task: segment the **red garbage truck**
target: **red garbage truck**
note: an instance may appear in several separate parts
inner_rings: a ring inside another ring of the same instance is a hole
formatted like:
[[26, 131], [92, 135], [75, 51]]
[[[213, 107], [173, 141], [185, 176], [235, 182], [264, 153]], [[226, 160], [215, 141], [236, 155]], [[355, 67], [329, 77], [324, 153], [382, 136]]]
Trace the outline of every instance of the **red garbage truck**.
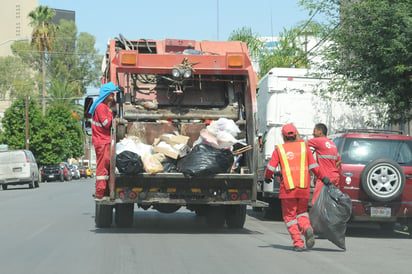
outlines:
[[[134, 205], [145, 210], [151, 208], [164, 213], [173, 213], [183, 207], [205, 217], [206, 223], [212, 227], [242, 228], [245, 222], [247, 205], [260, 206], [256, 199], [257, 169], [257, 142], [255, 128], [257, 75], [253, 70], [246, 43], [238, 41], [202, 41], [173, 39], [157, 40], [148, 40], [144, 39], [130, 40], [120, 35], [120, 37], [110, 40], [104, 57], [102, 83], [112, 82], [121, 88], [116, 102], [117, 114], [112, 126], [111, 162], [109, 183], [110, 200], [96, 203], [95, 223], [97, 227], [109, 227], [113, 223], [118, 226], [132, 226], [134, 217]], [[164, 153], [166, 159], [177, 162], [189, 157], [158, 146], [159, 142], [166, 136], [175, 138], [190, 151], [202, 140], [201, 133], [220, 118], [234, 123], [239, 130], [235, 142], [230, 145], [231, 166], [223, 171], [188, 175], [177, 168], [171, 172], [162, 171], [152, 172], [145, 171], [132, 174], [119, 172], [116, 167], [117, 147], [122, 140], [132, 137], [145, 145], [153, 148], [155, 153]], [[91, 116], [87, 112], [95, 97], [91, 96], [85, 99], [85, 131], [89, 133]]]

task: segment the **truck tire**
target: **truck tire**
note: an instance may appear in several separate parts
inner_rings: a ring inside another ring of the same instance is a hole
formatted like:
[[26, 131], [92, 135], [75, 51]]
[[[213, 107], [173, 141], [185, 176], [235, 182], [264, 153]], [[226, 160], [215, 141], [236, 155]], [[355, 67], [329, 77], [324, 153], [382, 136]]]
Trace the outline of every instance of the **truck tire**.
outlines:
[[226, 211], [224, 206], [211, 206], [207, 209], [206, 218], [206, 222], [209, 227], [214, 228], [221, 228], [224, 226], [225, 222]]
[[195, 214], [200, 217], [206, 216], [207, 212], [207, 206], [202, 206], [202, 205], [198, 207], [195, 210]]
[[392, 160], [388, 159], [376, 159], [365, 166], [361, 174], [361, 184], [362, 188], [369, 197], [373, 200], [379, 202], [386, 202], [391, 201], [395, 199], [400, 195], [401, 195], [405, 186], [405, 174], [403, 171], [401, 166], [396, 162]]
[[112, 223], [112, 218], [113, 208], [111, 205], [107, 205], [96, 203], [95, 208], [95, 223], [96, 227], [101, 228], [103, 228], [110, 227]]
[[134, 208], [134, 204], [132, 203], [128, 203], [124, 204], [117, 204], [115, 208], [115, 224], [119, 227], [131, 227], [133, 224]]
[[230, 205], [226, 207], [226, 223], [228, 227], [229, 228], [236, 229], [243, 228], [246, 218], [246, 205]]
[[270, 200], [266, 201], [270, 205], [266, 208], [264, 208], [264, 218], [267, 219], [279, 221], [281, 221], [283, 220], [281, 204], [281, 200], [278, 198], [271, 198]]

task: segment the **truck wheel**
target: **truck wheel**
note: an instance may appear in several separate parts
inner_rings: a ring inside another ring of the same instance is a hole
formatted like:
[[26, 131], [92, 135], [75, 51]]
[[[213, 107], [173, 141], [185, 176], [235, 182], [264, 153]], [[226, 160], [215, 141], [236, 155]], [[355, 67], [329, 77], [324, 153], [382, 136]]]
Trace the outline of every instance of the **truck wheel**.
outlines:
[[206, 216], [207, 212], [207, 209], [209, 209], [205, 206], [200, 206], [195, 209], [195, 214], [200, 217], [201, 216]]
[[125, 204], [120, 204], [116, 205], [115, 212], [115, 222], [118, 227], [129, 227], [133, 225], [134, 205], [133, 203], [129, 203]]
[[392, 160], [388, 159], [376, 159], [366, 165], [361, 174], [361, 184], [363, 189], [368, 196], [375, 201], [380, 202], [388, 202], [396, 198], [401, 195], [405, 186], [405, 174], [401, 166], [396, 162]]
[[264, 208], [264, 218], [267, 219], [279, 221], [283, 221], [281, 205], [281, 200], [277, 198], [271, 198], [271, 199], [269, 202], [268, 200], [269, 206], [270, 207]]
[[246, 218], [246, 205], [231, 205], [226, 207], [226, 223], [229, 228], [237, 229], [242, 228], [243, 228]]
[[209, 227], [214, 228], [221, 228], [224, 226], [225, 222], [225, 216], [226, 214], [225, 207], [221, 206], [210, 206], [207, 211], [206, 216], [206, 222]]
[[96, 227], [101, 228], [110, 227], [112, 223], [112, 218], [113, 208], [111, 205], [107, 205], [101, 204], [96, 203], [95, 208], [95, 223]]

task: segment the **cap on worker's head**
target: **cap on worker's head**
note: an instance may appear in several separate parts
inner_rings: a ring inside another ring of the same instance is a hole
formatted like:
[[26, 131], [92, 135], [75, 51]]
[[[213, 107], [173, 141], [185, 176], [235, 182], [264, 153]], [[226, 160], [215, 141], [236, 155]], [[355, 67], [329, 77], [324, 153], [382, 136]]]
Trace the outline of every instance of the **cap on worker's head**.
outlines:
[[297, 135], [297, 131], [296, 127], [292, 124], [287, 124], [283, 126], [282, 131], [282, 135], [286, 137], [296, 136]]
[[100, 96], [105, 97], [111, 93], [114, 92], [116, 93], [117, 92], [121, 89], [112, 82], [108, 82], [108, 83], [102, 85], [100, 89]]

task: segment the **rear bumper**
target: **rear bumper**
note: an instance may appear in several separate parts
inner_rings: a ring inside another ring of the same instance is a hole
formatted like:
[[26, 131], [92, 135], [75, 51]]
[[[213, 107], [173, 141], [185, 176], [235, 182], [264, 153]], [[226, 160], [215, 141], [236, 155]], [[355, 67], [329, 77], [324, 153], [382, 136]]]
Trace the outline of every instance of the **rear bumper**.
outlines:
[[157, 173], [151, 175], [147, 173], [140, 173], [142, 174], [130, 175], [117, 174], [115, 177], [115, 186], [111, 193], [111, 199], [109, 203], [126, 203], [155, 204], [159, 203], [184, 205], [193, 204], [244, 204], [249, 205], [256, 201], [255, 184], [255, 174], [236, 174], [228, 173], [211, 175], [207, 177], [188, 177], [181, 173]]
[[[398, 202], [394, 201], [385, 203], [379, 203], [367, 201], [352, 200], [352, 213], [351, 220], [356, 221], [386, 222], [392, 222], [398, 219], [407, 218], [412, 218], [412, 201], [400, 202], [399, 200]], [[379, 216], [379, 214], [375, 214], [373, 209], [387, 209], [381, 212], [386, 212], [385, 216]], [[388, 207], [390, 210], [390, 215], [389, 212]]]

